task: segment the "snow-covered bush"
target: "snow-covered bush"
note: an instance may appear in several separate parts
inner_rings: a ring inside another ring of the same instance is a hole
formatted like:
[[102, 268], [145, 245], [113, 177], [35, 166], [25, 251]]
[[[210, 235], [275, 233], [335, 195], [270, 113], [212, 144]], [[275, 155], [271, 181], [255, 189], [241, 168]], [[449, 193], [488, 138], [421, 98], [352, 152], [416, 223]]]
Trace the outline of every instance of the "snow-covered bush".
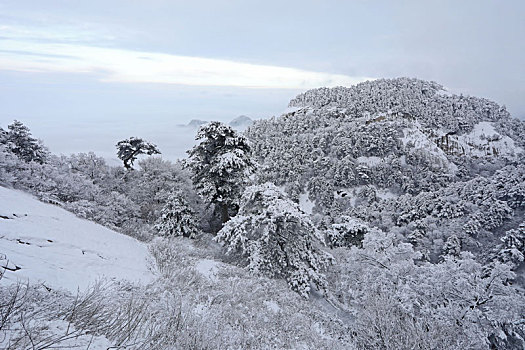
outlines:
[[[200, 248], [195, 242], [178, 237], [168, 240], [154, 240], [150, 248], [161, 273], [163, 285], [156, 288], [159, 294], [170, 293], [178, 300], [182, 300], [183, 310], [190, 312], [184, 315], [189, 324], [182, 330], [182, 335], [193, 332], [199, 343], [208, 344], [209, 349], [354, 349], [350, 338], [349, 327], [317, 303], [305, 299], [290, 290], [285, 281], [253, 275], [245, 269], [214, 260], [214, 273], [212, 278], [202, 269], [203, 261], [209, 262], [209, 250]], [[188, 345], [180, 348], [192, 348]]]
[[495, 247], [495, 260], [511, 265], [515, 270], [525, 259], [525, 222], [522, 222], [518, 228], [507, 231], [504, 236], [500, 238], [501, 243]]
[[[330, 275], [331, 289], [338, 300], [355, 314], [355, 328], [353, 334], [359, 349], [399, 349], [403, 348], [434, 349], [490, 349], [489, 337], [494, 336], [498, 337], [503, 326], [522, 327], [518, 325], [525, 311], [522, 294], [507, 282], [515, 276], [508, 265], [497, 263], [487, 272], [484, 266], [474, 260], [472, 254], [463, 252], [458, 258], [446, 257], [442, 263], [434, 264], [420, 261], [421, 254], [414, 251], [411, 244], [403, 243], [391, 233], [375, 231], [366, 234], [362, 248], [340, 249], [335, 252], [339, 264], [335, 266]], [[521, 341], [522, 347], [525, 343], [519, 336], [511, 341]]]
[[290, 200], [274, 184], [265, 184], [248, 187], [242, 197], [238, 215], [232, 218], [218, 233], [216, 239], [227, 247], [227, 253], [239, 255], [246, 262], [248, 269], [254, 273], [272, 277], [286, 279], [291, 288], [307, 298], [312, 283], [316, 285], [318, 289], [325, 290], [325, 280], [321, 270], [331, 262], [331, 256], [322, 250], [318, 246], [322, 238], [306, 214], [300, 210], [299, 206]]
[[456, 258], [460, 256], [461, 252], [461, 242], [460, 238], [456, 235], [450, 235], [452, 236], [448, 237], [444, 245], [443, 250], [443, 256], [447, 256], [449, 257]]
[[[36, 141], [32, 138], [27, 127], [15, 121], [7, 132], [0, 128], [0, 185], [25, 190], [37, 196], [40, 200], [60, 206], [83, 218], [91, 220], [141, 240], [149, 240], [155, 232], [153, 225], [159, 217], [169, 195], [173, 191], [180, 191], [188, 201], [192, 210], [201, 213], [200, 204], [191, 186], [189, 172], [184, 170], [179, 163], [174, 163], [153, 157], [139, 161], [140, 169], [133, 171], [127, 171], [120, 167], [111, 167], [100, 157], [91, 152], [87, 154], [83, 153], [66, 156], [58, 156], [49, 154], [42, 145], [41, 151], [45, 153], [45, 162], [36, 160], [28, 161], [15, 152], [13, 140], [17, 140], [20, 150], [33, 147]], [[132, 160], [138, 153], [128, 160], [130, 165]], [[27, 158], [33, 153], [28, 151]], [[199, 222], [204, 219], [198, 216]]]
[[346, 216], [341, 216], [326, 232], [327, 242], [332, 248], [339, 247], [362, 246], [362, 241], [366, 233], [370, 232], [370, 228], [360, 220]]

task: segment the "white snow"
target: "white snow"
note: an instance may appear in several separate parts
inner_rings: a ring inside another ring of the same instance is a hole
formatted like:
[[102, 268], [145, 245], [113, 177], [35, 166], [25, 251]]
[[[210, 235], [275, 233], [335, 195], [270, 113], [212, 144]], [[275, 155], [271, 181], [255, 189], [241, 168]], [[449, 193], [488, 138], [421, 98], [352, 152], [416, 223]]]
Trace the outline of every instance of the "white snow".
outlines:
[[456, 94], [454, 93], [447, 88], [443, 89], [437, 91], [437, 95], [442, 96], [453, 96]]
[[281, 309], [277, 303], [275, 301], [271, 300], [267, 300], [263, 302], [265, 303], [264, 304], [268, 309], [268, 310], [274, 313], [277, 313], [282, 310]]
[[204, 276], [215, 283], [218, 279], [217, 276], [218, 266], [218, 262], [208, 259], [200, 259], [195, 265], [195, 269]]
[[449, 161], [444, 151], [439, 147], [426, 135], [421, 131], [421, 125], [416, 121], [412, 127], [403, 129], [404, 136], [400, 139], [405, 147], [410, 143], [414, 146], [413, 151], [420, 152], [424, 155], [431, 157], [432, 161], [431, 163], [438, 167], [444, 166], [454, 173], [458, 170], [457, 166], [453, 163]]
[[12, 283], [18, 280], [28, 280], [32, 283], [42, 283], [48, 287], [62, 288], [75, 293], [79, 287], [82, 290], [100, 278], [117, 279], [124, 279], [135, 282], [150, 282], [153, 274], [147, 268], [148, 249], [145, 244], [92, 222], [77, 217], [73, 214], [53, 205], [40, 202], [29, 194], [19, 191], [0, 187], [0, 215], [9, 219], [0, 218], [0, 253], [9, 263], [9, 268], [20, 267], [17, 271], [6, 271], [1, 283]]
[[406, 146], [409, 142], [413, 145], [415, 149], [421, 149], [429, 151], [440, 158], [447, 160], [446, 155], [442, 149], [440, 148], [421, 131], [419, 127], [419, 122], [414, 127], [402, 129], [404, 135], [401, 139], [402, 143]]
[[383, 158], [375, 156], [365, 157], [367, 156], [361, 156], [356, 159], [356, 160], [358, 163], [365, 164], [372, 167], [375, 166], [379, 165], [383, 160]]
[[513, 158], [518, 153], [522, 153], [524, 150], [514, 144], [516, 143], [510, 137], [501, 135], [496, 131], [492, 122], [480, 122], [474, 126], [473, 130], [468, 134], [456, 137], [458, 145], [458, 147], [463, 149], [465, 153], [474, 156], [482, 157], [488, 155], [501, 156]]
[[385, 200], [397, 198], [399, 196], [386, 189], [377, 189], [376, 187], [376, 193], [377, 197], [378, 197]]
[[334, 198], [346, 198], [352, 207], [356, 205], [356, 201], [358, 197], [359, 192], [366, 188], [371, 188], [375, 190], [377, 197], [385, 200], [397, 198], [399, 196], [392, 192], [387, 189], [379, 189], [374, 185], [361, 185], [350, 188], [345, 188], [334, 191]]
[[305, 192], [307, 193], [301, 193], [299, 196], [299, 206], [306, 214], [311, 215], [313, 210], [314, 205], [315, 207], [315, 202], [314, 202], [309, 199], [309, 195], [307, 191]]
[[287, 107], [281, 114], [281, 115], [285, 115], [294, 113], [298, 111], [307, 108], [305, 107]]

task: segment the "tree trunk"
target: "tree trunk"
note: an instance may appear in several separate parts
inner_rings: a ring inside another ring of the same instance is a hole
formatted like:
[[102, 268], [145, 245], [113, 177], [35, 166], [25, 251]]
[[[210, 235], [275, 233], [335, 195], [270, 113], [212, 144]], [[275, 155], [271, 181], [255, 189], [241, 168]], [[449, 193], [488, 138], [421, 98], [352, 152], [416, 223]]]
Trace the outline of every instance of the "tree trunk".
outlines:
[[223, 225], [225, 223], [230, 219], [228, 211], [228, 207], [226, 204], [222, 203], [221, 202], [220, 207], [221, 221]]

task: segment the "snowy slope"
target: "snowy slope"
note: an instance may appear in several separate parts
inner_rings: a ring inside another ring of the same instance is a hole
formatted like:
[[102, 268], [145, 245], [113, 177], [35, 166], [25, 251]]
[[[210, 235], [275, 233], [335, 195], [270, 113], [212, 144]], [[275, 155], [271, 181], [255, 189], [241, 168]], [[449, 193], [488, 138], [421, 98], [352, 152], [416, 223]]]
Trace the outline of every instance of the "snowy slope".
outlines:
[[139, 242], [132, 238], [113, 231], [92, 222], [78, 218], [73, 214], [53, 205], [43, 203], [23, 192], [0, 187], [0, 266], [8, 266], [1, 284], [13, 282], [19, 279], [28, 280], [32, 283], [44, 283], [47, 287], [62, 288], [75, 293], [77, 288], [84, 289], [99, 278], [120, 279], [147, 282], [152, 279], [152, 274], [147, 267], [148, 250], [146, 244]]
[[[517, 146], [514, 141], [510, 137], [499, 134], [495, 129], [494, 123], [488, 122], [480, 122], [474, 126], [473, 130], [468, 134], [455, 137], [457, 143], [456, 148], [460, 149], [465, 153], [471, 156], [477, 157], [492, 156], [497, 157], [495, 156], [505, 157], [511, 159], [515, 159], [517, 154], [522, 153], [524, 150]], [[453, 137], [451, 141], [455, 141]]]

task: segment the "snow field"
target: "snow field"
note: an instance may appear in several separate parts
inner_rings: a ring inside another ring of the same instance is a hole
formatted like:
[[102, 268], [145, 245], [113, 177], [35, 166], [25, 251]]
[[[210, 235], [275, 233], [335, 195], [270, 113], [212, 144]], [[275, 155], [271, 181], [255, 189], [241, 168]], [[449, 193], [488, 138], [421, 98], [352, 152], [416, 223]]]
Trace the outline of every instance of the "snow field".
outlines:
[[153, 274], [148, 268], [147, 259], [149, 254], [146, 244], [92, 222], [79, 218], [57, 206], [40, 202], [28, 194], [15, 190], [0, 187], [0, 256], [3, 266], [7, 267], [1, 283], [13, 283], [19, 280], [35, 283], [41, 283], [50, 288], [63, 288], [75, 294], [78, 289], [83, 290], [98, 279], [104, 278], [117, 280], [121, 279], [146, 283], [152, 280]]

